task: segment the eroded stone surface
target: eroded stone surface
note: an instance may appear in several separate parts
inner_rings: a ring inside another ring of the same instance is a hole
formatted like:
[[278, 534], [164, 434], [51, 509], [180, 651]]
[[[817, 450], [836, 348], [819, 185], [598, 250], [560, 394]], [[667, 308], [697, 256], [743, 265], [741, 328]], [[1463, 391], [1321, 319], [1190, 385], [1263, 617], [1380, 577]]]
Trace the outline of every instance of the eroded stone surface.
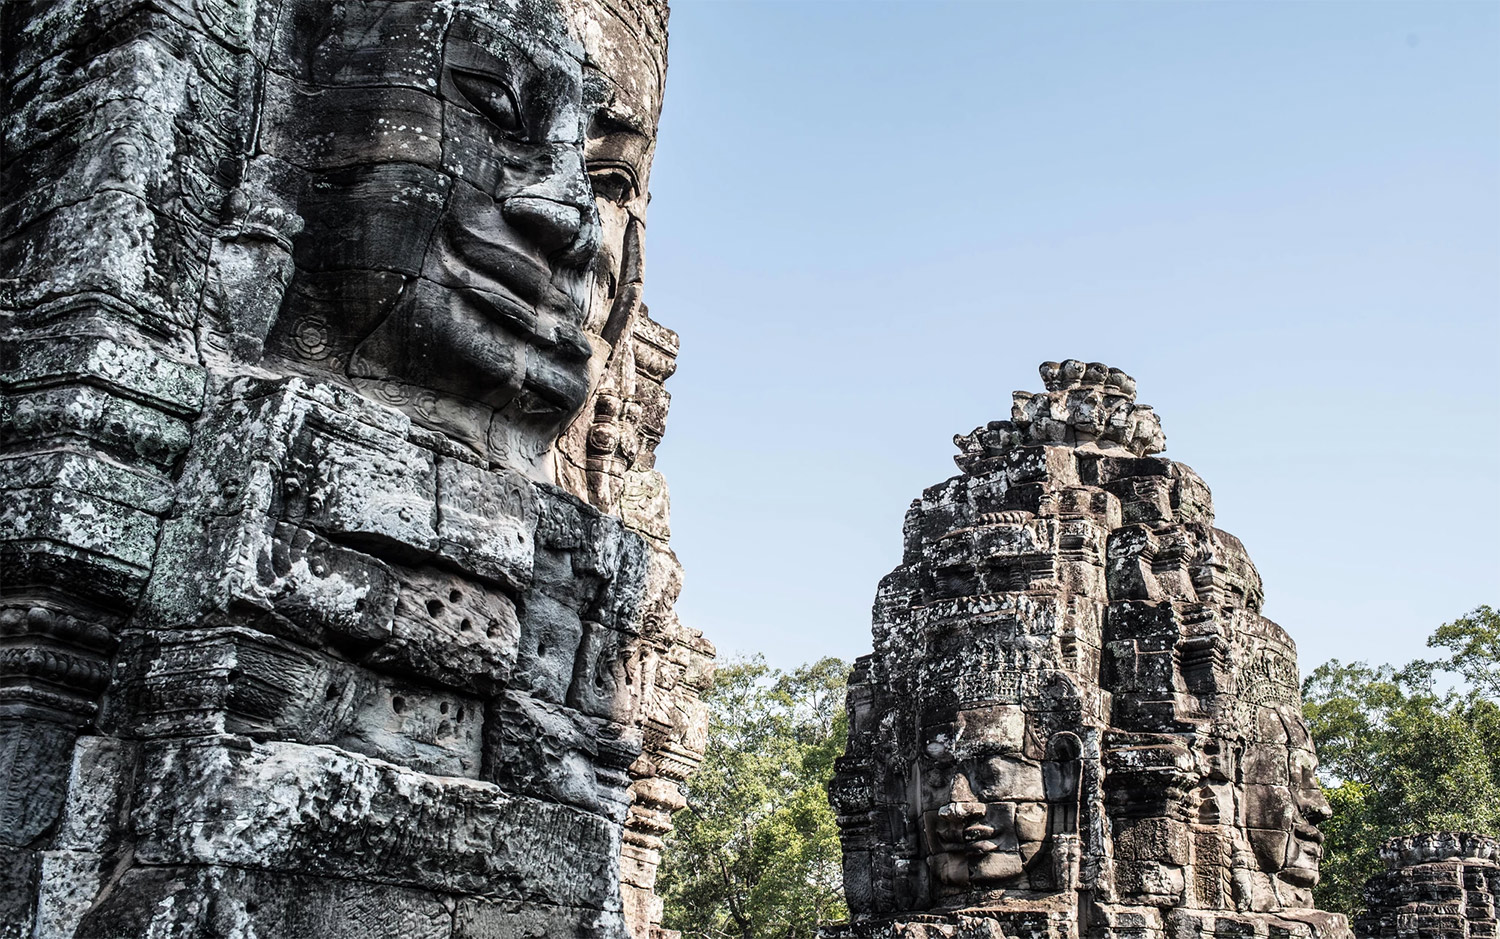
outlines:
[[682, 574], [669, 545], [667, 488], [654, 466], [679, 342], [642, 305], [645, 207], [665, 68], [665, 3], [654, 0], [57, 0], [0, 4], [0, 568], [0, 937], [141, 936], [651, 936], [661, 919], [652, 886], [677, 787], [700, 761], [712, 647], [674, 614]]
[[1323, 843], [1316, 826], [1330, 812], [1315, 779], [1316, 757], [1301, 713], [1295, 647], [1282, 628], [1260, 615], [1262, 584], [1242, 544], [1215, 526], [1209, 489], [1189, 467], [1157, 456], [1165, 439], [1152, 409], [1135, 403], [1135, 381], [1117, 369], [1071, 360], [1042, 365], [1045, 393], [1016, 393], [1012, 417], [956, 438], [962, 474], [925, 491], [906, 514], [903, 563], [880, 583], [874, 610], [874, 653], [859, 659], [849, 685], [850, 743], [833, 783], [852, 924], [828, 929], [829, 936], [1080, 937], [1349, 936], [1343, 918], [1311, 908]]

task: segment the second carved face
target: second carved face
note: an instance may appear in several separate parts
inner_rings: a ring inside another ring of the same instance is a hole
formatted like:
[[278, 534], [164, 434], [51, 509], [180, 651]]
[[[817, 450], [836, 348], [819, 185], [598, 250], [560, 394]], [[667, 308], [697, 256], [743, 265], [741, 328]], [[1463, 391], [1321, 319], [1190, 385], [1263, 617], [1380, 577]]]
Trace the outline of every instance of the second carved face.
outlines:
[[930, 727], [916, 766], [917, 803], [933, 898], [940, 901], [973, 893], [1030, 888], [1027, 868], [1046, 840], [1048, 814], [1042, 764], [1022, 753], [1025, 715], [1019, 708], [1000, 706], [958, 712], [953, 722]]
[[1277, 708], [1261, 707], [1253, 738], [1245, 753], [1245, 831], [1261, 870], [1295, 888], [1310, 889], [1319, 883], [1324, 837], [1317, 826], [1333, 814], [1316, 777], [1317, 761], [1307, 726], [1300, 716], [1283, 714]]

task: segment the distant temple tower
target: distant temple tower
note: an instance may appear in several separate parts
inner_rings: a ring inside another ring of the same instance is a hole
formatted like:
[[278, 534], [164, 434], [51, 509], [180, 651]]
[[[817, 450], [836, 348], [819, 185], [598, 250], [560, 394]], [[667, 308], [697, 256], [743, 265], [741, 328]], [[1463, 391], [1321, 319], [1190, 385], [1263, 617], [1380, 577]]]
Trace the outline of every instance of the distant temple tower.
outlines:
[[1382, 847], [1381, 854], [1389, 869], [1371, 878], [1364, 887], [1366, 911], [1355, 919], [1356, 934], [1369, 939], [1495, 939], [1500, 915], [1500, 840], [1471, 833], [1437, 832], [1389, 839]]
[[1044, 393], [1016, 392], [1011, 417], [958, 438], [960, 475], [925, 491], [906, 514], [903, 563], [880, 583], [874, 608], [874, 652], [858, 661], [847, 693], [852, 732], [831, 791], [841, 828], [851, 923], [827, 929], [828, 937], [1103, 937], [1350, 936], [1344, 917], [1312, 908], [1324, 840], [1315, 825], [1330, 814], [1315, 777], [1316, 759], [1301, 708], [1295, 645], [1281, 628], [1261, 615], [1262, 582], [1240, 541], [1215, 527], [1209, 489], [1189, 467], [1158, 457], [1165, 439], [1152, 408], [1135, 403], [1135, 381], [1117, 368], [1072, 360], [1041, 365]]

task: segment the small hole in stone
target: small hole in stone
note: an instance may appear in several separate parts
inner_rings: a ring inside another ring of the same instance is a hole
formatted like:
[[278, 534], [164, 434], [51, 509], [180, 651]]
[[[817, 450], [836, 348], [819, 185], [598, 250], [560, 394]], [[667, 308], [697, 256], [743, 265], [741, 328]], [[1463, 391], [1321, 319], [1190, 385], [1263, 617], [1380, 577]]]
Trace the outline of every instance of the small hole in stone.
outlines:
[[537, 647], [536, 654], [537, 657], [544, 657], [546, 653], [546, 647], [544, 643], [539, 643]]
[[500, 631], [499, 624], [493, 623], [486, 629], [486, 635], [490, 638], [496, 637]]
[[392, 700], [392, 705], [393, 709], [396, 713], [400, 713], [404, 711], [406, 704], [405, 699], [401, 696], [395, 696]]
[[465, 715], [465, 709], [461, 704], [457, 710], [455, 717], [455, 722], [463, 722]]
[[462, 598], [462, 593], [456, 589], [452, 589], [449, 594], [449, 601], [452, 603], [458, 603]]
[[341, 693], [341, 689], [336, 685], [330, 685], [327, 689], [325, 695], [325, 700], [332, 701], [339, 697]]
[[247, 901], [244, 906], [244, 910], [246, 914], [255, 914], [258, 910], [258, 904], [254, 901]]
[[460, 631], [469, 631], [472, 627], [472, 622], [467, 618], [463, 618], [460, 623]]
[[443, 609], [443, 605], [441, 600], [433, 599], [426, 602], [426, 608], [430, 616], [435, 617], [439, 615]]
[[354, 610], [357, 612], [361, 612], [365, 609], [366, 605], [365, 599], [361, 598], [354, 603]]
[[447, 702], [442, 702], [439, 709], [441, 714], [448, 714], [450, 707]]

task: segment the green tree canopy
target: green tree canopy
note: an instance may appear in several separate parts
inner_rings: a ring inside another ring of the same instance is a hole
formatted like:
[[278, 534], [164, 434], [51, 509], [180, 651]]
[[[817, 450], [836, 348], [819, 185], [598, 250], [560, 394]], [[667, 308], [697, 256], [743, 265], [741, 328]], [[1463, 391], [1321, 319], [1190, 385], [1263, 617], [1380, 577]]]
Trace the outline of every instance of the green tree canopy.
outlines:
[[1403, 668], [1331, 661], [1315, 669], [1303, 683], [1304, 707], [1318, 752], [1325, 789], [1335, 814], [1322, 827], [1326, 837], [1322, 880], [1314, 895], [1321, 909], [1352, 913], [1362, 906], [1361, 890], [1367, 878], [1382, 869], [1377, 850], [1386, 837], [1448, 828], [1500, 835], [1500, 614], [1483, 605], [1466, 616], [1439, 627], [1427, 644], [1446, 653], [1442, 658], [1412, 662]]
[[819, 922], [846, 917], [837, 826], [826, 793], [835, 758], [843, 753], [847, 737], [843, 695], [849, 666], [831, 657], [784, 674], [755, 659], [722, 665], [706, 698], [711, 716], [705, 761], [686, 789], [688, 806], [675, 816], [658, 882], [665, 904], [665, 925], [695, 939], [811, 939]]

